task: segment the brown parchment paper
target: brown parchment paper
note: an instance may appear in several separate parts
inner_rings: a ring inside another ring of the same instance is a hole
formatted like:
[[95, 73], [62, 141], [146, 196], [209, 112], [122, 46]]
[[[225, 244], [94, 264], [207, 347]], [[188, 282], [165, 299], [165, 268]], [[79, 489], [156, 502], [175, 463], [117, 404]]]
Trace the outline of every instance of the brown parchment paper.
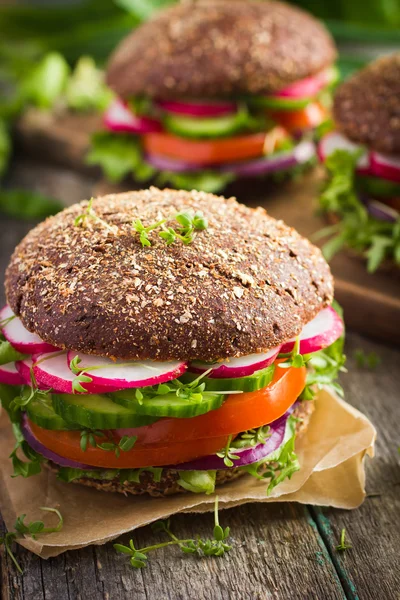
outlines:
[[[44, 558], [55, 556], [70, 549], [75, 549], [92, 544], [102, 544], [117, 537], [123, 533], [178, 512], [205, 512], [213, 509], [214, 496], [200, 495], [190, 493], [162, 498], [138, 497], [107, 493], [77, 485], [58, 482], [54, 474], [46, 470], [39, 475], [26, 479], [19, 477], [11, 479], [11, 461], [7, 458], [15, 444], [7, 416], [4, 411], [0, 418], [0, 509], [8, 528], [12, 528], [17, 516], [25, 512], [29, 520], [44, 518], [39, 506], [58, 507], [65, 519], [62, 531], [41, 536], [38, 540], [24, 539], [19, 543]], [[248, 475], [217, 489], [221, 508], [228, 508], [249, 502], [261, 502], [292, 501], [350, 509], [359, 506], [365, 497], [365, 484], [364, 459], [366, 453], [373, 457], [373, 448], [376, 432], [373, 426], [365, 416], [328, 390], [321, 390], [316, 401], [316, 408], [307, 431], [298, 441], [296, 449], [302, 469], [276, 488], [270, 496], [266, 496], [266, 482], [260, 482]], [[46, 522], [50, 517], [45, 514]]]

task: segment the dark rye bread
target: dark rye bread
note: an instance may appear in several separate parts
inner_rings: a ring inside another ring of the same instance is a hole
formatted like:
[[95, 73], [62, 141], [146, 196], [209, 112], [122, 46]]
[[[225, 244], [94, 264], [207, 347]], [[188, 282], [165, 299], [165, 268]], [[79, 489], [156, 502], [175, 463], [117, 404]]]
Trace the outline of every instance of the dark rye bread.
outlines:
[[[152, 473], [144, 471], [140, 474], [140, 483], [130, 482], [121, 483], [119, 479], [109, 480], [102, 480], [86, 478], [76, 479], [71, 482], [95, 488], [100, 491], [113, 492], [135, 495], [142, 495], [146, 494], [155, 497], [165, 496], [188, 492], [178, 484], [179, 472], [171, 469], [165, 469], [162, 473], [161, 478], [159, 482], [155, 482]], [[296, 424], [296, 440], [307, 430], [313, 412], [315, 407], [314, 401], [304, 401], [298, 403], [292, 415], [298, 420]], [[236, 479], [241, 476], [246, 474], [246, 471], [236, 468], [216, 471], [216, 486], [222, 485]], [[59, 467], [54, 463], [44, 463], [53, 472], [58, 473]], [[265, 462], [264, 468], [269, 465]]]
[[[235, 200], [195, 191], [189, 192], [151, 188], [147, 190], [106, 196], [95, 200], [93, 205], [96, 215], [104, 220], [88, 219], [80, 227], [73, 222], [87, 207], [87, 201], [75, 205], [48, 219], [32, 230], [16, 248], [6, 272], [6, 293], [9, 304], [28, 330], [58, 347], [117, 358], [166, 360], [171, 359], [189, 360], [202, 359], [207, 361], [265, 351], [297, 335], [303, 326], [333, 300], [333, 282], [329, 267], [318, 249], [291, 228], [269, 216], [262, 208], [253, 209], [240, 204]], [[131, 222], [139, 218], [146, 227], [162, 218], [172, 217], [183, 209], [201, 210], [209, 221], [208, 229], [198, 232], [190, 246], [179, 242], [169, 246], [154, 232], [150, 233], [151, 247], [143, 247]]]
[[352, 140], [366, 145], [380, 152], [391, 154], [400, 154], [400, 52], [375, 61], [343, 83], [335, 94], [333, 111], [336, 124], [341, 131]]
[[122, 98], [145, 95], [162, 99], [182, 97], [200, 98], [217, 97], [244, 94], [259, 94], [276, 91], [290, 83], [314, 74], [332, 64], [337, 56], [332, 38], [322, 24], [308, 13], [284, 3], [270, 1], [232, 0], [200, 0], [194, 3], [182, 3], [157, 13], [152, 19], [135, 30], [117, 48], [110, 60], [107, 72], [107, 83]]

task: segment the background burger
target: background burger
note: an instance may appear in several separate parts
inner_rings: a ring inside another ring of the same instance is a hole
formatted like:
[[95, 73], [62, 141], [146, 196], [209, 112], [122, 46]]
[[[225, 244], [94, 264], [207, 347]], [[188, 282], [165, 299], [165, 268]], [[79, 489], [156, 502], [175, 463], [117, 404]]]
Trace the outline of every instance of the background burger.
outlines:
[[268, 216], [263, 209], [253, 209], [208, 193], [152, 189], [111, 196], [75, 205], [40, 224], [27, 235], [14, 252], [5, 277], [8, 304], [1, 312], [0, 396], [13, 424], [17, 443], [11, 455], [15, 475], [31, 476], [45, 466], [53, 470], [62, 481], [79, 483], [110, 491], [158, 495], [186, 491], [211, 493], [217, 485], [247, 473], [264, 480], [269, 491], [300, 468], [295, 452], [295, 438], [307, 427], [313, 409], [314, 385], [334, 381], [342, 364], [343, 321], [332, 307], [333, 285], [329, 268], [318, 249], [290, 228]]
[[325, 247], [328, 259], [344, 245], [364, 254], [368, 259], [368, 271], [374, 271], [385, 259], [400, 266], [400, 52], [373, 62], [342, 84], [335, 95], [333, 112], [336, 129], [325, 136], [319, 144], [319, 153], [329, 172], [329, 181], [321, 198], [321, 205], [324, 210], [336, 216], [340, 220], [332, 230], [337, 234]]
[[160, 184], [168, 183], [180, 188], [216, 191], [237, 178], [299, 171], [314, 158], [313, 136], [316, 128], [327, 119], [330, 102], [330, 89], [337, 79], [335, 64], [336, 52], [333, 41], [322, 24], [303, 10], [278, 2], [201, 0], [195, 3], [182, 3], [160, 12], [136, 30], [118, 46], [108, 65], [107, 82], [118, 96], [103, 117], [106, 131], [95, 134], [88, 162], [102, 165], [108, 178], [116, 182], [130, 174], [140, 182], [156, 176]]

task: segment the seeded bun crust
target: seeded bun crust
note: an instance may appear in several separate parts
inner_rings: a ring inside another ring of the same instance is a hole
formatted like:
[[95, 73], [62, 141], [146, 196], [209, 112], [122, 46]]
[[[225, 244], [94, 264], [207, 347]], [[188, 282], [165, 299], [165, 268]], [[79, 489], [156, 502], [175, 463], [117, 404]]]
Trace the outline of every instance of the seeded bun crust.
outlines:
[[[305, 324], [333, 300], [333, 282], [329, 267], [318, 249], [291, 228], [269, 216], [262, 208], [253, 209], [240, 204], [234, 198], [226, 199], [202, 192], [151, 189], [108, 196], [94, 200], [93, 207], [96, 217], [76, 226], [75, 219], [84, 212], [89, 202], [83, 201], [46, 220], [30, 232], [16, 248], [6, 272], [6, 293], [9, 304], [28, 330], [60, 348], [125, 359], [186, 360], [202, 359], [208, 361], [266, 351], [297, 335]], [[179, 241], [169, 246], [154, 232], [150, 233], [151, 247], [143, 247], [132, 224], [138, 218], [146, 227], [163, 218], [172, 218], [183, 209], [203, 212], [209, 223], [206, 230], [198, 232], [193, 242], [187, 246]]]
[[364, 144], [380, 152], [391, 154], [400, 154], [400, 52], [383, 58], [372, 63], [343, 83], [335, 94], [333, 113], [338, 128], [353, 141]]
[[110, 60], [107, 73], [107, 83], [122, 98], [144, 95], [164, 99], [181, 97], [196, 98], [218, 97], [242, 94], [259, 94], [276, 91], [292, 82], [317, 73], [334, 62], [336, 55], [334, 42], [322, 24], [309, 14], [300, 9], [281, 2], [266, 2], [247, 0], [200, 0], [194, 3], [182, 3], [160, 12], [129, 35], [117, 48]]
[[[87, 478], [76, 479], [71, 482], [95, 488], [100, 491], [113, 492], [135, 495], [142, 495], [146, 494], [155, 497], [166, 496], [181, 493], [189, 493], [185, 489], [178, 484], [179, 472], [175, 470], [165, 469], [162, 473], [161, 478], [159, 482], [155, 482], [152, 473], [144, 471], [141, 474], [139, 483], [131, 482], [121, 483], [119, 479], [109, 480], [99, 480]], [[298, 404], [293, 412], [293, 416], [298, 419], [296, 426], [296, 440], [307, 430], [315, 406], [313, 401], [303, 401]], [[216, 471], [216, 485], [219, 486], [234, 480], [246, 474], [246, 471], [236, 468]], [[54, 463], [44, 463], [53, 472], [58, 473], [59, 467]], [[268, 462], [263, 466], [268, 468]]]

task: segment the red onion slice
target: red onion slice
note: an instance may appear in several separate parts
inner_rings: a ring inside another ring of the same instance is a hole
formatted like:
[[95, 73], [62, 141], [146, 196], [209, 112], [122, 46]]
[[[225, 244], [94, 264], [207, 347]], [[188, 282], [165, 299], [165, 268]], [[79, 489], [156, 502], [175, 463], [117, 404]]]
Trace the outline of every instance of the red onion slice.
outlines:
[[25, 439], [31, 448], [49, 460], [60, 466], [76, 468], [84, 470], [96, 470], [96, 467], [68, 459], [61, 456], [46, 448], [36, 437], [32, 431], [26, 414], [24, 413], [21, 420], [21, 429]]

